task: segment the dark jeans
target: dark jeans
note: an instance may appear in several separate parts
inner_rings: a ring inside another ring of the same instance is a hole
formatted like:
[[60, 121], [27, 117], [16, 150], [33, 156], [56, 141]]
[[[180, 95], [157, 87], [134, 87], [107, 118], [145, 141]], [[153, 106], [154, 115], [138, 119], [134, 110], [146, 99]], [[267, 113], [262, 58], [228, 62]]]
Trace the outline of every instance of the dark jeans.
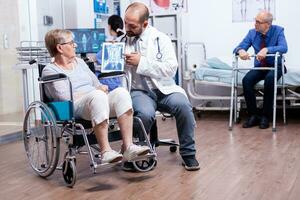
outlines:
[[142, 91], [138, 91], [136, 90], [131, 92], [131, 95], [133, 103], [134, 115], [141, 119], [148, 134], [155, 120], [155, 111], [157, 110], [169, 113], [175, 116], [176, 120], [177, 132], [180, 144], [180, 148], [179, 148], [181, 156], [194, 155], [196, 153], [194, 137], [195, 121], [194, 116], [192, 111], [192, 107], [189, 101], [185, 95], [180, 93], [172, 93], [168, 95], [163, 94], [157, 90], [154, 92], [155, 98], [151, 97], [148, 92]]
[[[272, 113], [273, 104], [274, 88], [274, 71], [272, 70], [250, 70], [245, 76], [243, 79], [243, 90], [249, 116], [250, 115], [256, 115], [258, 114], [257, 109], [255, 92], [254, 88], [257, 83], [262, 80], [264, 80], [264, 86], [263, 107], [263, 112], [262, 114], [267, 117], [270, 117]], [[277, 80], [281, 79], [282, 73], [282, 68], [278, 66], [277, 76]]]

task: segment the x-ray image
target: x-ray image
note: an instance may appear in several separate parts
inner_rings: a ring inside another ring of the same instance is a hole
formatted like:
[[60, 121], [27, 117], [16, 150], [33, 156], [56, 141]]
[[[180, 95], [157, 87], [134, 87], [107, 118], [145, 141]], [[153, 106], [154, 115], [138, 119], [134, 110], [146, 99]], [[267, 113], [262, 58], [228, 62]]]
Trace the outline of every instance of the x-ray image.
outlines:
[[252, 22], [259, 11], [264, 10], [265, 10], [272, 13], [275, 20], [275, 0], [232, 0], [232, 22]]
[[105, 42], [107, 43], [103, 43], [102, 52], [102, 63], [101, 72], [102, 72], [123, 71], [124, 69], [124, 56], [123, 56], [125, 48], [125, 43], [121, 42], [115, 43]]

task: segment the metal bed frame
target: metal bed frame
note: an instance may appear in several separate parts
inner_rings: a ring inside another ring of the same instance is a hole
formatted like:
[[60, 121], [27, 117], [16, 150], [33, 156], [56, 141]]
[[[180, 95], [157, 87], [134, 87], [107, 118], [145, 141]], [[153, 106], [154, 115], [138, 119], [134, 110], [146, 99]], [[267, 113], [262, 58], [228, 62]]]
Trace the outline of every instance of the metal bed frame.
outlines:
[[[185, 90], [193, 107], [194, 111], [209, 111], [207, 110], [213, 111], [217, 110], [218, 111], [230, 110], [230, 90], [228, 90], [228, 94], [210, 94], [208, 95], [200, 94], [198, 89], [200, 85], [211, 86], [216, 88], [223, 87], [230, 89], [231, 85], [226, 83], [218, 82], [214, 82], [202, 80], [197, 80], [195, 77], [195, 71], [198, 66], [199, 65], [206, 60], [206, 51], [205, 44], [201, 42], [189, 42], [184, 45], [184, 63], [183, 83], [183, 87]], [[193, 56], [198, 58], [195, 59], [189, 55], [194, 53], [198, 54]], [[210, 93], [212, 92], [207, 92]]]

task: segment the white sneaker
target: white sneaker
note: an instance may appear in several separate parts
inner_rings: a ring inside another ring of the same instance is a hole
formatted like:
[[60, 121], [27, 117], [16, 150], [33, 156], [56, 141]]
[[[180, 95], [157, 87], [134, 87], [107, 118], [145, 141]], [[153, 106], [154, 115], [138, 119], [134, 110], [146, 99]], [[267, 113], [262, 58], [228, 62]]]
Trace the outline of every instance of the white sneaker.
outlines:
[[125, 151], [123, 154], [123, 157], [127, 160], [129, 161], [135, 158], [136, 157], [144, 155], [150, 152], [150, 148], [147, 146], [141, 146], [139, 145], [131, 144]]
[[107, 163], [112, 163], [117, 162], [123, 159], [123, 155], [113, 150], [108, 150], [110, 151], [106, 151], [102, 153], [101, 158], [101, 162], [102, 164]]

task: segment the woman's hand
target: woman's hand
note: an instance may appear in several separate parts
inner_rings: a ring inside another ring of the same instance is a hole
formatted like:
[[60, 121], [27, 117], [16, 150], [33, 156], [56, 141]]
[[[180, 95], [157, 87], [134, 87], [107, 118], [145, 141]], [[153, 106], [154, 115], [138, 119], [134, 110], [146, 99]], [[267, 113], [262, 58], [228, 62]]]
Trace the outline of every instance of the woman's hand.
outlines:
[[106, 93], [107, 95], [108, 93], [108, 86], [106, 85], [101, 85], [97, 87], [97, 90], [100, 90]]

